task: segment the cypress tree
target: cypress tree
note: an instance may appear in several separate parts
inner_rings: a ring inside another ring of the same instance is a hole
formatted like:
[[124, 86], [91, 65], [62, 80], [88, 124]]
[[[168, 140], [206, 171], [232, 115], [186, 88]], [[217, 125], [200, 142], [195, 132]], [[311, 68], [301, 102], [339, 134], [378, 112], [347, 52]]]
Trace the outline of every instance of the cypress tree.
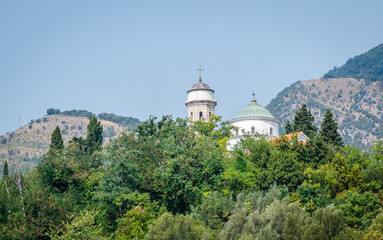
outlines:
[[338, 130], [338, 125], [333, 118], [333, 115], [330, 109], [327, 108], [324, 115], [324, 120], [321, 125], [320, 133], [319, 134], [323, 140], [327, 143], [332, 145], [341, 147], [343, 144], [342, 138], [339, 133]]
[[10, 213], [11, 202], [10, 198], [9, 185], [10, 181], [8, 181], [9, 179], [9, 175], [8, 164], [6, 160], [4, 164], [3, 171], [2, 179], [0, 182], [0, 225], [4, 224], [7, 222], [9, 213]]
[[56, 128], [52, 134], [51, 138], [51, 142], [50, 147], [51, 149], [60, 150], [64, 149], [64, 146], [62, 137], [60, 129], [57, 125]]
[[90, 120], [88, 125], [87, 128], [87, 134], [86, 141], [87, 149], [87, 153], [91, 154], [97, 150], [100, 150], [102, 145], [103, 135], [103, 127], [101, 126], [101, 122], [98, 121], [96, 116], [92, 114], [89, 120]]
[[288, 134], [293, 132], [293, 128], [288, 119], [285, 126], [285, 133]]
[[306, 104], [303, 104], [296, 113], [294, 119], [294, 121], [292, 125], [293, 131], [296, 132], [302, 131], [310, 138], [316, 137], [315, 136], [317, 132], [317, 127], [313, 125], [315, 119], [309, 110], [307, 109]]
[[6, 160], [3, 168], [3, 180], [4, 178], [4, 177], [8, 177], [9, 175], [8, 164]]

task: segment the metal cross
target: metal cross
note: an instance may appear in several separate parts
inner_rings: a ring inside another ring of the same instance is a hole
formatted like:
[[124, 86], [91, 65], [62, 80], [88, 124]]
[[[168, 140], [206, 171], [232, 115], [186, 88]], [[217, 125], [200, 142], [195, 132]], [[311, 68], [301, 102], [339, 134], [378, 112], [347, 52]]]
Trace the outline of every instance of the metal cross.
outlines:
[[199, 71], [199, 76], [201, 79], [201, 75], [202, 71], [206, 71], [200, 67], [202, 66], [200, 65], [199, 64], [199, 68], [195, 69]]

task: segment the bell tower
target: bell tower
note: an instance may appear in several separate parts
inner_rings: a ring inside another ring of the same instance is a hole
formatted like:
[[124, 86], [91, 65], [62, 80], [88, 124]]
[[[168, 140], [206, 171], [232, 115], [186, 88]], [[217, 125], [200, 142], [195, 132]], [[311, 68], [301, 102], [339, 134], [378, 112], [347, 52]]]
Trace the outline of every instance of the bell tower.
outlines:
[[188, 118], [192, 121], [196, 121], [201, 120], [207, 122], [209, 121], [211, 117], [215, 114], [215, 107], [217, 103], [214, 98], [214, 91], [207, 84], [202, 81], [201, 72], [204, 71], [199, 65], [199, 69], [195, 69], [200, 72], [198, 82], [193, 85], [191, 89], [187, 91], [188, 97], [185, 103], [188, 113]]

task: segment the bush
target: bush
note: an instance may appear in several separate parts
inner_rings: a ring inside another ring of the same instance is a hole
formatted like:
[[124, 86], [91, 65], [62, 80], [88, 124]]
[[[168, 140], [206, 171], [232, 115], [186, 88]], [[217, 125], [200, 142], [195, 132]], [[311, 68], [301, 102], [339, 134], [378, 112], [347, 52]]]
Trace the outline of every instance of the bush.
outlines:
[[62, 112], [58, 109], [50, 108], [46, 110], [47, 114], [48, 115], [60, 114]]
[[372, 220], [379, 212], [380, 206], [380, 202], [379, 198], [370, 192], [361, 193], [348, 191], [345, 195], [337, 199], [337, 209], [340, 209], [343, 213], [345, 222], [350, 226], [354, 228], [361, 228], [363, 229], [370, 225]]
[[149, 232], [145, 237], [145, 239], [150, 240], [185, 239], [195, 240], [204, 239], [209, 239], [210, 234], [206, 228], [199, 221], [195, 220], [189, 215], [173, 215], [167, 212], [160, 216], [158, 220], [151, 226]]
[[234, 206], [234, 202], [231, 196], [226, 196], [221, 193], [213, 192], [204, 197], [201, 204], [196, 207], [192, 207], [192, 214], [195, 218], [199, 219], [205, 223], [205, 225], [213, 229], [221, 229], [228, 220], [232, 210]]
[[[49, 235], [52, 240], [61, 240], [82, 239], [95, 239], [99, 240], [108, 239], [102, 236], [102, 230], [101, 226], [95, 223], [95, 215], [98, 213], [94, 211], [88, 211], [86, 210], [76, 217], [69, 223], [65, 224], [65, 230], [61, 233], [54, 233]], [[73, 214], [72, 218], [75, 216]]]

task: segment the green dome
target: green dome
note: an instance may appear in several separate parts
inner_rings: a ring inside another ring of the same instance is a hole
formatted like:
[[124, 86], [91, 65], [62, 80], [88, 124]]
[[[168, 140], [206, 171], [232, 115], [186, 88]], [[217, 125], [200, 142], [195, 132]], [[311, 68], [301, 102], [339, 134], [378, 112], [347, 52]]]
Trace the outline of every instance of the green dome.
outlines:
[[237, 114], [233, 119], [233, 120], [241, 118], [259, 117], [266, 118], [271, 118], [275, 119], [275, 117], [266, 109], [257, 104], [255, 100], [253, 99], [251, 103], [246, 107], [240, 110]]

